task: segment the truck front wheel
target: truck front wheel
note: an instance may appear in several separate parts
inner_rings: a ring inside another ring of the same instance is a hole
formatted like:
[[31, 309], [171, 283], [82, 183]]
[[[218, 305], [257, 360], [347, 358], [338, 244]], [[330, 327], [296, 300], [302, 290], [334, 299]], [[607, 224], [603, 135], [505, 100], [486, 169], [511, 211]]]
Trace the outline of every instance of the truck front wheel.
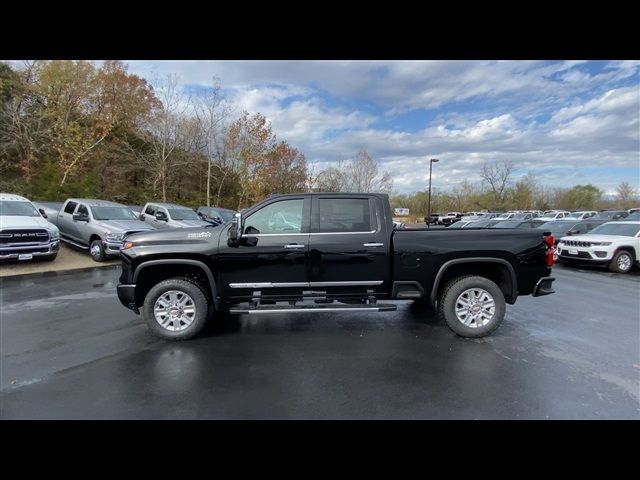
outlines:
[[441, 319], [446, 322], [451, 330], [462, 337], [477, 338], [487, 336], [497, 329], [503, 320], [506, 309], [506, 304], [503, 293], [495, 283], [484, 277], [469, 275], [455, 278], [448, 282], [443, 289], [438, 300], [438, 313]]
[[101, 240], [96, 239], [91, 242], [90, 247], [90, 254], [94, 261], [98, 262], [102, 262], [105, 258], [106, 254], [105, 251], [104, 246]]
[[170, 278], [155, 285], [146, 295], [142, 310], [143, 316], [150, 330], [157, 336], [164, 339], [173, 341], [190, 339], [199, 333], [206, 323], [209, 312], [209, 303], [202, 287], [196, 282], [182, 278]]

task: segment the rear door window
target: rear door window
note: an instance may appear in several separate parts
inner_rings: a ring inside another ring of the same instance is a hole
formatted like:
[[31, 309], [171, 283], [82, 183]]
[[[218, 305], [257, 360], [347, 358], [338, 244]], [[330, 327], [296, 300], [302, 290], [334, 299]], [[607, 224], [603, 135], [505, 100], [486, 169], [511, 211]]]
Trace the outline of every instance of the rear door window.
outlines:
[[78, 203], [74, 202], [71, 201], [67, 203], [64, 209], [64, 212], [70, 214], [72, 214], [74, 211]]
[[319, 231], [322, 233], [331, 233], [370, 232], [374, 230], [372, 224], [370, 202], [368, 198], [347, 199], [335, 198], [319, 198]]

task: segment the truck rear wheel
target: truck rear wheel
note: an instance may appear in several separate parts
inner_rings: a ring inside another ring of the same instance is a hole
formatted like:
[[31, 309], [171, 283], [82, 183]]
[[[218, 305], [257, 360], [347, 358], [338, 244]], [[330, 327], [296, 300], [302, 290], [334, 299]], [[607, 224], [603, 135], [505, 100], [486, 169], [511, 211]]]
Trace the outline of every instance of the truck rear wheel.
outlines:
[[484, 277], [469, 275], [455, 278], [448, 282], [441, 292], [438, 301], [438, 313], [441, 319], [446, 322], [451, 330], [462, 337], [475, 338], [487, 336], [497, 329], [503, 320], [506, 310], [506, 304], [503, 293], [495, 283]]
[[155, 285], [146, 295], [142, 310], [143, 316], [150, 330], [157, 336], [164, 339], [173, 341], [190, 339], [199, 333], [204, 326], [209, 315], [209, 303], [204, 290], [198, 283], [182, 278], [170, 278]]

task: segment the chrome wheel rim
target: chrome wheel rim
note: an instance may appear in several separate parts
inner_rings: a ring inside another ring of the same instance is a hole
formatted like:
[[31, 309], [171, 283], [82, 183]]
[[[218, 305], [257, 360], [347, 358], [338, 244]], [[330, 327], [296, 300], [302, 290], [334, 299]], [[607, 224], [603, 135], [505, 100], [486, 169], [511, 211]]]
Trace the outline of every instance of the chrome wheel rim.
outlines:
[[618, 258], [617, 262], [619, 269], [624, 270], [626, 270], [625, 271], [629, 269], [631, 265], [631, 260], [629, 256], [625, 254], [623, 254]]
[[154, 307], [154, 317], [161, 327], [169, 331], [181, 331], [186, 329], [193, 323], [196, 313], [195, 303], [192, 298], [184, 292], [176, 290], [171, 290], [162, 294], [156, 301]]
[[461, 323], [470, 328], [478, 328], [487, 325], [493, 318], [495, 314], [495, 303], [494, 299], [489, 292], [481, 288], [472, 288], [464, 291], [458, 296], [455, 305], [455, 310], [456, 316]]
[[100, 246], [96, 244], [92, 246], [91, 245], [90, 252], [93, 257], [98, 257], [100, 254]]

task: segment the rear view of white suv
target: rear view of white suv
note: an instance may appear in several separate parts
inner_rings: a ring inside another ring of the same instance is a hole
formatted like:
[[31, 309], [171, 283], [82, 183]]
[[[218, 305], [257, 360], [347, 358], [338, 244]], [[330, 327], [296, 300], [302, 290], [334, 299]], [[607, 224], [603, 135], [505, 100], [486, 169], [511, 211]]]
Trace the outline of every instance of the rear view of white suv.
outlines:
[[619, 273], [628, 273], [634, 265], [638, 263], [638, 254], [640, 250], [640, 221], [616, 221], [603, 224], [591, 230], [588, 234], [562, 237], [557, 246], [557, 251], [559, 259], [573, 265], [578, 262], [584, 262], [607, 265], [611, 271]]
[[29, 200], [19, 195], [0, 193], [0, 259], [30, 260], [36, 257], [52, 261], [56, 258], [59, 248], [59, 231], [57, 227], [46, 220], [42, 213], [38, 211]]

